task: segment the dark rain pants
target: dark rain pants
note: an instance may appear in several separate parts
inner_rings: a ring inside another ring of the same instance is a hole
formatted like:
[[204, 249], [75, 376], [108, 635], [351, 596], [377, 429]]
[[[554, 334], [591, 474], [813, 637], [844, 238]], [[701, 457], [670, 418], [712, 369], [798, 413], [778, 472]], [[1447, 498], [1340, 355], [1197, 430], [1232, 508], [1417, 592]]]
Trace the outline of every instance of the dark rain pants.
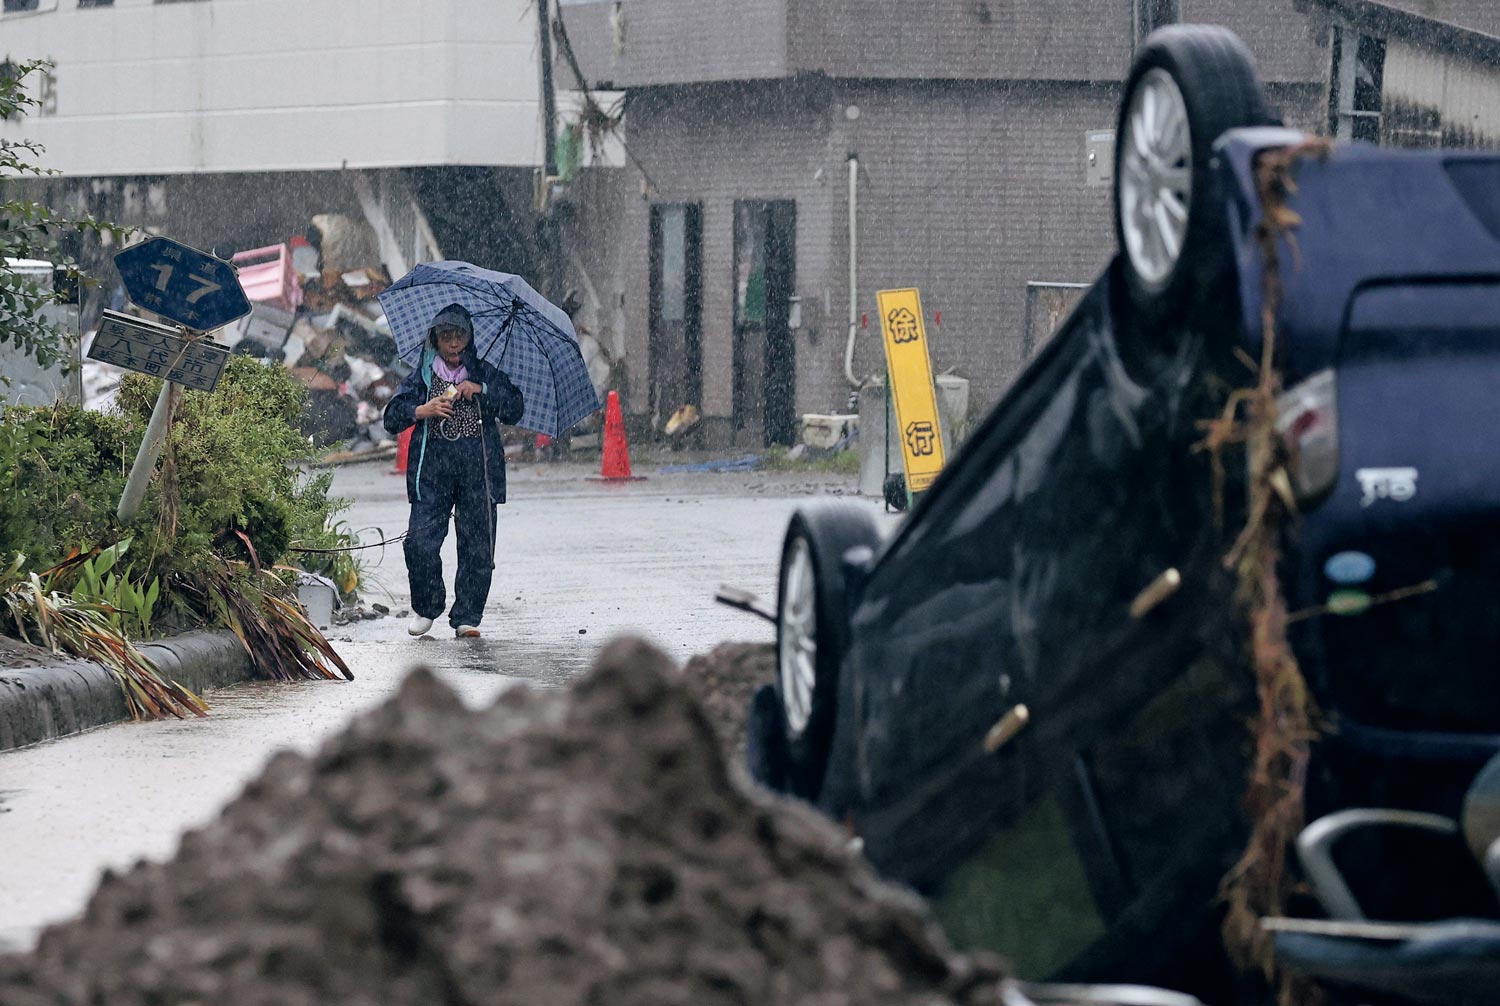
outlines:
[[446, 538], [451, 514], [457, 530], [458, 567], [455, 584], [455, 601], [449, 613], [450, 626], [479, 626], [491, 584], [496, 510], [487, 493], [478, 437], [449, 442], [432, 439], [424, 463], [442, 471], [442, 477], [423, 480], [423, 499], [411, 504], [410, 522], [404, 546], [413, 610], [417, 615], [436, 619], [446, 607], [446, 596], [440, 551]]

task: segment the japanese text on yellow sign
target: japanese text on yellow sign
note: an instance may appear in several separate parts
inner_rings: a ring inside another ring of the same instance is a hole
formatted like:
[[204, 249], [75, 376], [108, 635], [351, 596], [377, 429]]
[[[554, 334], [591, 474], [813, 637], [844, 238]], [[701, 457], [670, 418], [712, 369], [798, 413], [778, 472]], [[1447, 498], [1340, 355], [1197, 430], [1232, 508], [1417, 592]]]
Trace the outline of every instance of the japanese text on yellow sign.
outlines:
[[915, 493], [926, 490], [936, 478], [944, 463], [944, 452], [939, 425], [936, 396], [919, 294], [916, 288], [878, 291], [877, 299], [883, 331], [892, 402], [901, 439], [908, 491]]

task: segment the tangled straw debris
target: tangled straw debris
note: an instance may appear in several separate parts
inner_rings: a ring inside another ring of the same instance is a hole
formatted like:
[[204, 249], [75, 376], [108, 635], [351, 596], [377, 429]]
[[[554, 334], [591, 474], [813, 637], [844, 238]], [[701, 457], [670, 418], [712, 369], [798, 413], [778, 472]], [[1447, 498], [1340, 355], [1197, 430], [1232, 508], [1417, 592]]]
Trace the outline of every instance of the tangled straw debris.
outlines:
[[1248, 460], [1247, 521], [1226, 556], [1224, 565], [1237, 575], [1237, 600], [1248, 621], [1250, 658], [1260, 703], [1255, 723], [1255, 748], [1245, 802], [1252, 829], [1243, 855], [1222, 881], [1221, 894], [1228, 906], [1223, 932], [1227, 949], [1242, 966], [1257, 968], [1268, 980], [1280, 982], [1282, 1002], [1299, 1001], [1309, 993], [1277, 975], [1269, 938], [1260, 926], [1261, 918], [1283, 914], [1292, 884], [1286, 855], [1303, 824], [1303, 799], [1311, 748], [1317, 737], [1317, 710], [1286, 635], [1288, 613], [1277, 570], [1285, 526], [1297, 515], [1283, 442], [1276, 429], [1281, 377], [1276, 365], [1277, 314], [1282, 301], [1281, 252], [1283, 241], [1295, 257], [1294, 231], [1302, 222], [1286, 201], [1295, 192], [1294, 167], [1300, 159], [1326, 156], [1332, 146], [1323, 139], [1261, 154], [1255, 176], [1263, 214], [1256, 236], [1263, 254], [1262, 353], [1254, 364], [1256, 383], [1232, 394], [1221, 416], [1211, 424], [1204, 445], [1215, 453], [1216, 470], [1222, 471], [1218, 454], [1229, 444], [1243, 444]]

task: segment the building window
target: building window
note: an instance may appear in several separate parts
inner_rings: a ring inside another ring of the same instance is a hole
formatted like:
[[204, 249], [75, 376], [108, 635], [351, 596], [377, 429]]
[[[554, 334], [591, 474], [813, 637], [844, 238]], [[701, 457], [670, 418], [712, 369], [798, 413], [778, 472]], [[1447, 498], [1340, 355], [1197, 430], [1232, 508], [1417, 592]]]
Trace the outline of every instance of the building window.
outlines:
[[39, 10], [39, 0], [3, 0], [3, 6], [0, 6], [0, 11], [7, 13], [34, 11]]
[[114, 0], [78, 0], [78, 8], [108, 7], [113, 6]]

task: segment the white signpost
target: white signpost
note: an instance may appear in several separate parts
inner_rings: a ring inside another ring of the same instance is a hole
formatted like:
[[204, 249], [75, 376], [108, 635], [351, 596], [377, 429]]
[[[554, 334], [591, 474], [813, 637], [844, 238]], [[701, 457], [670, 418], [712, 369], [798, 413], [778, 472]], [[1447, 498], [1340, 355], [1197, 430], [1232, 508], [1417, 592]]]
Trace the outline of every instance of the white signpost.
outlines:
[[227, 349], [206, 339], [188, 340], [176, 329], [106, 310], [87, 354], [89, 358], [115, 366], [132, 370], [205, 392], [213, 390], [230, 355]]

